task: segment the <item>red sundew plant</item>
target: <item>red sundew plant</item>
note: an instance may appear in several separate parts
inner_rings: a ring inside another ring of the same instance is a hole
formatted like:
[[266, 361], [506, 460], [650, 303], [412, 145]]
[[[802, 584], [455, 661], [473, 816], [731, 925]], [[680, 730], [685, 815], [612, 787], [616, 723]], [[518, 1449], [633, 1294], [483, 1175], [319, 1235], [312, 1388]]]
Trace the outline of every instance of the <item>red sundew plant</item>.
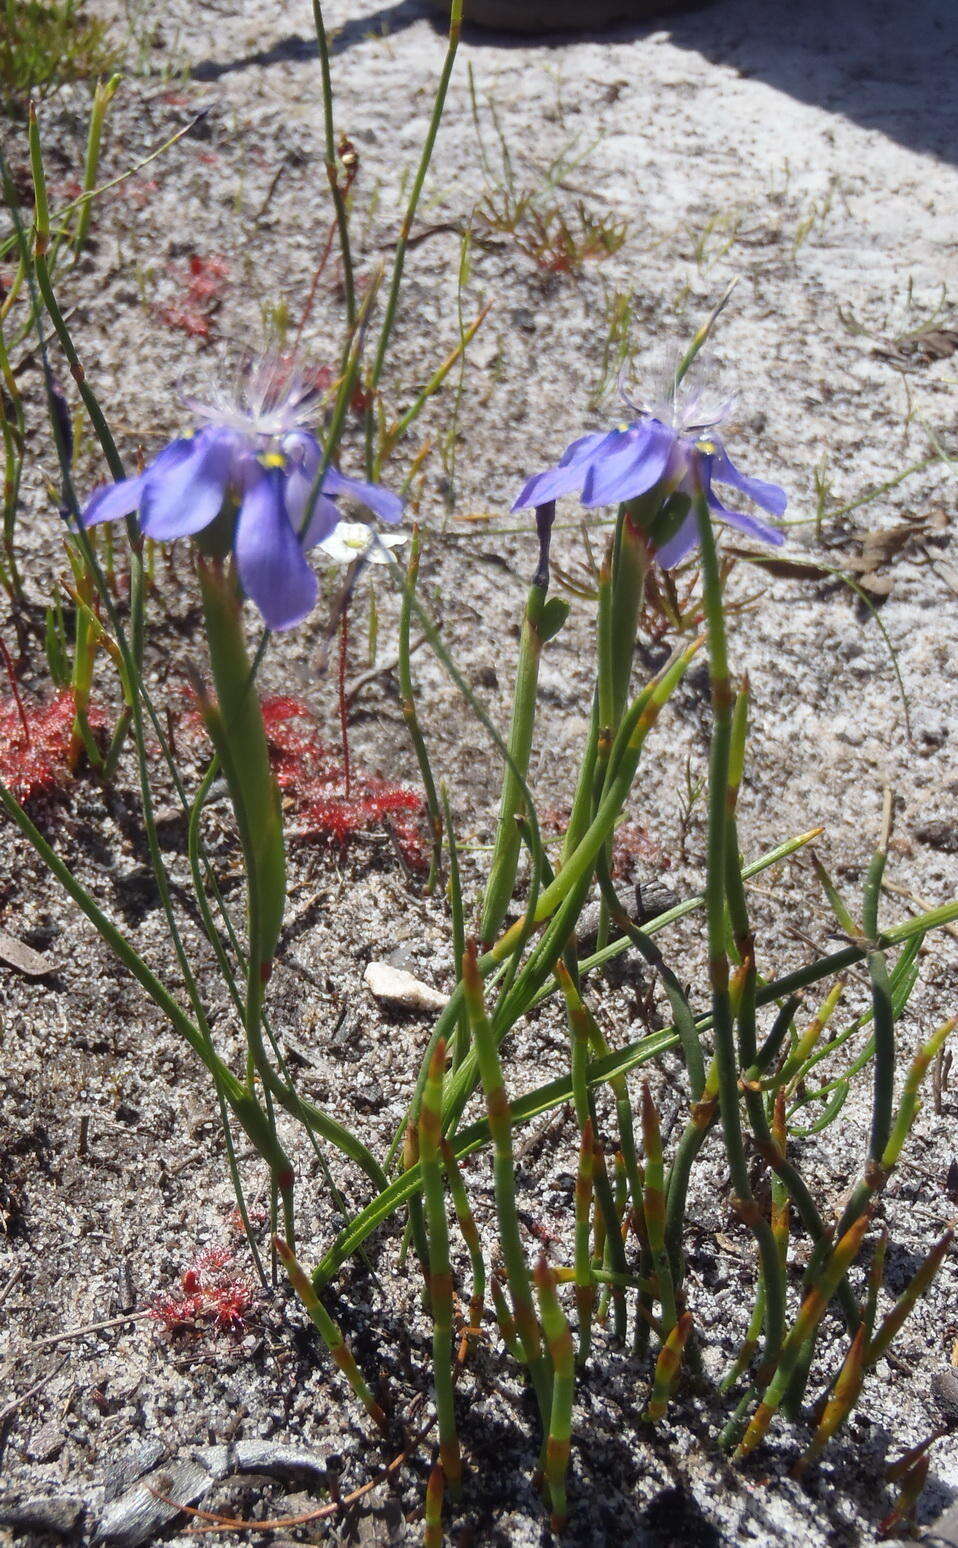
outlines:
[[232, 1251], [227, 1248], [213, 1248], [203, 1252], [181, 1277], [179, 1293], [159, 1297], [149, 1309], [149, 1315], [170, 1333], [183, 1328], [201, 1329], [208, 1328], [231, 1332], [243, 1331], [256, 1300], [256, 1292], [249, 1279], [237, 1272]]
[[[72, 690], [63, 689], [45, 703], [33, 703], [17, 694], [0, 699], [0, 779], [21, 803], [62, 790], [74, 774], [80, 748], [73, 734], [75, 708]], [[91, 729], [95, 732], [106, 725], [105, 715], [90, 705], [86, 714]]]
[[351, 767], [348, 796], [345, 792], [345, 771], [342, 759], [318, 739], [309, 709], [293, 697], [277, 696], [264, 699], [262, 707], [272, 766], [279, 786], [293, 810], [297, 823], [290, 836], [302, 839], [323, 839], [345, 845], [361, 834], [383, 825], [391, 832], [408, 866], [418, 871], [426, 867], [426, 852], [420, 825], [424, 804], [419, 792]]
[[612, 853], [612, 874], [615, 879], [631, 881], [640, 862], [660, 870], [671, 866], [671, 854], [653, 839], [644, 825], [635, 821], [626, 821], [617, 828], [614, 835]]
[[177, 283], [178, 300], [157, 306], [156, 316], [170, 328], [181, 330], [190, 336], [208, 340], [213, 336], [214, 314], [221, 301], [229, 271], [227, 263], [221, 258], [214, 255], [207, 257], [195, 254], [190, 257], [185, 271], [170, 265], [170, 271]]

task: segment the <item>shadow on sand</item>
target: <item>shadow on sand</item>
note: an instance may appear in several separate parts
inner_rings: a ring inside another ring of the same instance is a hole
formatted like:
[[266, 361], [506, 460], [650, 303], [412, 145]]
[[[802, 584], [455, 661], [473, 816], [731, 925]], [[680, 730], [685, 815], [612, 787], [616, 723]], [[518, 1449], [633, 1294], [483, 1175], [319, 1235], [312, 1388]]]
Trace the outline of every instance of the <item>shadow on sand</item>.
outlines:
[[[824, 108], [884, 134], [909, 148], [958, 162], [958, 95], [952, 87], [958, 72], [958, 5], [955, 0], [818, 0], [711, 0], [649, 21], [615, 26], [600, 33], [558, 33], [523, 37], [468, 27], [463, 36], [472, 47], [503, 50], [532, 46], [555, 52], [585, 38], [620, 44], [665, 31], [677, 47], [757, 79], [797, 99]], [[425, 0], [401, 0], [379, 5], [367, 0], [360, 13], [337, 31], [331, 46], [336, 55], [382, 36], [394, 35], [427, 18], [438, 30], [442, 20]], [[315, 57], [315, 40], [293, 35], [259, 52], [223, 63], [202, 61], [191, 72], [197, 80], [214, 80], [234, 71]]]

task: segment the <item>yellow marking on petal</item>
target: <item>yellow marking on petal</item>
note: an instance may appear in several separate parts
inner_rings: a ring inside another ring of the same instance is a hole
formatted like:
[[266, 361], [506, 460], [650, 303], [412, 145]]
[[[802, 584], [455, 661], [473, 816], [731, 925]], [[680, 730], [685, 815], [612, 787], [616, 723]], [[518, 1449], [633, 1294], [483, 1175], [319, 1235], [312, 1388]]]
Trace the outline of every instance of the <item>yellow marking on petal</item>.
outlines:
[[261, 455], [260, 460], [263, 466], [269, 468], [279, 468], [281, 469], [285, 467], [285, 459], [281, 453], [276, 452], [274, 453], [265, 453]]
[[703, 439], [696, 443], [696, 450], [704, 454], [711, 455], [716, 453], [718, 448], [715, 442]]

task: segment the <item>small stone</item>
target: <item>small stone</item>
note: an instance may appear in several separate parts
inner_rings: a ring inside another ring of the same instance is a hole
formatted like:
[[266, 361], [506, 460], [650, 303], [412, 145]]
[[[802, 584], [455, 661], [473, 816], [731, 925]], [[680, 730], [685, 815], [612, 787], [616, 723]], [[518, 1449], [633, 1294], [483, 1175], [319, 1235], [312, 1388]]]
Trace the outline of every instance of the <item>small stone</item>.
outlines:
[[258, 1472], [293, 1482], [308, 1482], [320, 1488], [327, 1488], [329, 1481], [329, 1472], [326, 1459], [304, 1449], [257, 1439], [241, 1441], [234, 1447], [237, 1466], [244, 1472]]
[[474, 668], [471, 673], [471, 680], [474, 687], [494, 689], [499, 686], [499, 681], [495, 666], [491, 663], [481, 663]]
[[60, 968], [58, 963], [36, 951], [14, 936], [4, 931], [0, 931], [0, 961], [19, 972], [27, 978], [43, 978], [56, 972]]
[[147, 1474], [107, 1507], [100, 1520], [97, 1540], [109, 1542], [116, 1548], [135, 1548], [155, 1540], [158, 1533], [181, 1513], [179, 1505], [193, 1505], [230, 1471], [228, 1448], [224, 1446], [205, 1448]]
[[51, 1419], [30, 1437], [27, 1449], [30, 1456], [40, 1462], [48, 1462], [56, 1458], [64, 1445], [65, 1437], [61, 1424]]
[[958, 823], [944, 819], [929, 819], [916, 826], [915, 831], [916, 837], [922, 842], [947, 853], [958, 853]]
[[141, 1476], [157, 1466], [164, 1456], [166, 1448], [158, 1439], [146, 1442], [117, 1461], [111, 1462], [107, 1469], [103, 1484], [103, 1501], [108, 1504], [121, 1495]]
[[931, 1386], [933, 1395], [939, 1407], [951, 1418], [958, 1418], [958, 1370], [952, 1367], [948, 1367], [933, 1376]]
[[85, 1503], [82, 1498], [70, 1495], [41, 1498], [0, 1501], [0, 1525], [21, 1531], [45, 1532], [76, 1540], [77, 1531], [85, 1511]]
[[427, 1011], [440, 1011], [446, 1006], [448, 997], [414, 977], [411, 973], [391, 966], [384, 962], [370, 962], [364, 972], [364, 983], [376, 1000], [408, 1010]]

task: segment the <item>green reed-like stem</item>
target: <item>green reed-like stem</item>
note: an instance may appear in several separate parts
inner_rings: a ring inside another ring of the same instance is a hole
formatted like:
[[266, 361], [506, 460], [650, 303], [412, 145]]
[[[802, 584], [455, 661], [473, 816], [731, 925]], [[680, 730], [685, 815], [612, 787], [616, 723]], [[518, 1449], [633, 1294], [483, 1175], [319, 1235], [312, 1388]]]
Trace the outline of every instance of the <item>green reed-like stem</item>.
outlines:
[[616, 526], [610, 623], [612, 663], [612, 719], [609, 724], [616, 727], [627, 703], [638, 625], [643, 606], [646, 580], [650, 562], [647, 542], [642, 531], [642, 522], [647, 509], [659, 496], [654, 495], [630, 502], [621, 508]]
[[591, 1346], [591, 1334], [595, 1297], [590, 1250], [590, 1219], [594, 1187], [595, 1162], [594, 1157], [595, 1140], [591, 1118], [587, 1118], [582, 1128], [575, 1186], [575, 1235], [574, 1258], [575, 1299], [578, 1316], [578, 1362], [583, 1365], [588, 1359]]
[[692, 1326], [692, 1315], [687, 1311], [682, 1314], [664, 1342], [657, 1358], [651, 1394], [643, 1418], [655, 1424], [665, 1417], [671, 1395], [677, 1382], [685, 1349]]
[[386, 1415], [374, 1397], [360, 1371], [338, 1325], [326, 1310], [315, 1291], [308, 1276], [302, 1269], [289, 1245], [278, 1236], [274, 1241], [274, 1248], [304, 1309], [326, 1345], [334, 1363], [341, 1372], [375, 1424], [384, 1433], [387, 1429]]
[[560, 601], [547, 602], [550, 539], [555, 510], [554, 502], [536, 511], [539, 546], [538, 561], [527, 599], [520, 640], [508, 746], [511, 759], [504, 772], [499, 815], [482, 910], [481, 939], [486, 947], [490, 946], [501, 928], [514, 888], [521, 841], [516, 819], [522, 811], [522, 786], [527, 778], [534, 730], [539, 667], [543, 644], [557, 632], [569, 609]]
[[352, 328], [356, 320], [355, 281], [349, 230], [349, 220], [345, 197], [339, 181], [335, 132], [333, 97], [328, 40], [320, 0], [313, 0], [313, 14], [321, 69], [323, 100], [325, 167], [335, 213], [342, 262], [345, 300], [348, 326]]
[[491, 1292], [497, 1323], [504, 1343], [511, 1356], [520, 1364], [525, 1364], [525, 1354], [519, 1341], [515, 1322], [498, 1278], [494, 1277], [491, 1281]]
[[421, 1171], [419, 1167], [419, 1125], [410, 1122], [407, 1127], [403, 1148], [403, 1167], [407, 1173], [415, 1167], [419, 1175], [420, 1189], [411, 1194], [408, 1201], [409, 1217], [409, 1230], [414, 1248], [426, 1282], [426, 1296], [428, 1300], [428, 1280], [429, 1250], [425, 1211], [421, 1187]]
[[[620, 1145], [628, 1181], [631, 1206], [636, 1218], [641, 1213], [643, 1178], [636, 1150], [631, 1100], [626, 1076], [617, 1076], [609, 1082], [615, 1103]], [[610, 1055], [610, 1048], [593, 1015], [583, 1004], [588, 1023], [589, 1040], [594, 1054], [599, 1060]]]
[[424, 1509], [424, 1521], [423, 1548], [442, 1548], [443, 1534], [442, 1520], [445, 1480], [441, 1464], [435, 1463], [431, 1470], [427, 1484]]
[[724, 1394], [730, 1391], [751, 1364], [759, 1345], [759, 1341], [764, 1319], [766, 1300], [765, 1296], [764, 1281], [760, 1281], [757, 1290], [745, 1338], [732, 1365], [719, 1382], [719, 1391]]
[[500, 1243], [511, 1296], [516, 1327], [537, 1399], [544, 1430], [548, 1431], [552, 1398], [552, 1385], [547, 1356], [543, 1352], [540, 1329], [533, 1305], [530, 1275], [521, 1239], [515, 1193], [515, 1176], [511, 1110], [504, 1084], [497, 1046], [485, 1008], [481, 978], [478, 973], [474, 948], [467, 947], [463, 962], [463, 982], [469, 1015], [472, 1043], [477, 1055], [482, 1086], [485, 1094], [494, 1161], [494, 1183]]
[[86, 241], [92, 216], [93, 194], [96, 186], [103, 127], [108, 109], [122, 78], [120, 74], [114, 74], [107, 82], [97, 81], [94, 91], [85, 157], [82, 195], [73, 238], [73, 248], [75, 255], [80, 253]]
[[845, 991], [845, 983], [841, 981], [832, 988], [818, 1012], [802, 1035], [797, 1039], [776, 1079], [780, 1082], [783, 1090], [794, 1089], [807, 1062], [813, 1053], [823, 1032], [831, 1019]]
[[462, 1468], [455, 1414], [455, 1396], [452, 1340], [453, 1292], [445, 1198], [440, 1157], [443, 1083], [446, 1053], [445, 1041], [439, 1040], [431, 1060], [419, 1116], [419, 1150], [428, 1239], [429, 1288], [433, 1322], [433, 1367], [440, 1456], [444, 1474], [454, 1498], [460, 1494]]
[[877, 1333], [870, 1339], [865, 1356], [865, 1368], [870, 1368], [885, 1353], [918, 1300], [930, 1285], [949, 1251], [954, 1239], [954, 1231], [950, 1228], [931, 1250], [906, 1288], [883, 1320]]
[[431, 862], [425, 890], [430, 895], [434, 890], [441, 872], [443, 822], [439, 799], [426, 744], [419, 722], [411, 673], [410, 634], [412, 601], [418, 579], [421, 550], [421, 532], [418, 524], [414, 524], [399, 623], [398, 648], [398, 676], [401, 708], [404, 720], [412, 741], [424, 787], [432, 844]]
[[929, 1067], [958, 1023], [958, 1018], [949, 1018], [916, 1053], [907, 1074], [903, 1087], [897, 1116], [881, 1159], [881, 1166], [888, 1171], [896, 1165], [919, 1108], [919, 1092], [921, 1083]]
[[[874, 1196], [883, 1190], [896, 1163], [918, 1110], [918, 1093], [921, 1082], [930, 1064], [956, 1024], [953, 1019], [943, 1025], [917, 1052], [906, 1077], [898, 1116], [881, 1159], [878, 1163], [869, 1157], [862, 1176], [850, 1193], [835, 1230], [840, 1237], [868, 1206]], [[805, 1274], [805, 1284], [813, 1283], [822, 1262], [826, 1239], [820, 1239]], [[857, 1318], [849, 1326], [857, 1326]]]
[[474, 1332], [480, 1331], [486, 1288], [486, 1272], [480, 1236], [469, 1200], [462, 1173], [448, 1140], [441, 1139], [440, 1149], [459, 1228], [469, 1253], [472, 1273], [472, 1289], [469, 1308], [469, 1329]]
[[[440, 796], [448, 854], [449, 873], [448, 886], [451, 920], [451, 931], [454, 966], [457, 982], [461, 975], [461, 965], [466, 943], [465, 922], [457, 843], [448, 794], [445, 784], [440, 782]], [[464, 1002], [461, 1001], [453, 1045], [453, 1069], [458, 1070], [468, 1049], [468, 1017]]]
[[829, 1442], [839, 1430], [856, 1404], [860, 1395], [865, 1373], [864, 1358], [867, 1341], [867, 1331], [863, 1323], [859, 1328], [849, 1349], [811, 1441], [792, 1469], [792, 1477], [801, 1478], [809, 1466], [817, 1460]]
[[691, 1008], [677, 977], [665, 960], [662, 952], [647, 933], [634, 924], [618, 897], [610, 874], [606, 855], [600, 853], [597, 865], [597, 877], [612, 920], [623, 935], [627, 936], [658, 975], [665, 989], [676, 1029], [680, 1038], [693, 1101], [698, 1101], [704, 1088], [705, 1078], [704, 1059]]
[[[535, 923], [544, 923], [581, 880], [590, 874], [600, 850], [611, 832], [632, 785], [644, 743], [658, 716], [698, 649], [697, 641], [679, 654], [636, 701], [624, 719], [611, 756], [605, 792], [597, 813], [574, 851], [564, 862], [553, 882], [542, 890], [535, 908], [527, 911]], [[515, 941], [527, 923], [525, 916], [498, 940], [490, 953], [497, 962], [512, 953]]]
[[[448, 676], [463, 695], [506, 765], [520, 781], [532, 863], [529, 885], [530, 910], [538, 899], [544, 856], [533, 797], [521, 773], [514, 764], [508, 746], [451, 657], [433, 621], [422, 607], [417, 597], [413, 596], [410, 604], [421, 629]], [[454, 992], [446, 1009], [433, 1029], [419, 1072], [408, 1115], [416, 1117], [429, 1058], [439, 1036], [450, 1037], [462, 1007], [462, 989], [460, 984]], [[391, 1166], [402, 1140], [406, 1119], [394, 1137], [386, 1164], [387, 1168]], [[534, 926], [531, 921], [518, 934], [513, 946], [517, 952], [521, 951]], [[485, 977], [499, 965], [490, 952], [478, 966]], [[402, 585], [401, 570], [390, 556], [390, 565], [394, 580]], [[465, 1101], [473, 1088], [475, 1069], [472, 1065], [467, 1078]], [[456, 1078], [461, 1084], [463, 1073], [462, 1068]]]
[[[272, 1073], [263, 1040], [263, 994], [282, 924], [285, 901], [285, 852], [279, 794], [270, 769], [265, 729], [245, 644], [239, 595], [235, 580], [215, 562], [198, 564], [211, 663], [218, 703], [201, 698], [203, 716], [227, 780], [243, 852], [247, 886], [248, 945], [246, 994], [243, 1021], [251, 1066], [261, 1080], [266, 1097], [266, 1113], [279, 1157], [272, 1107]], [[272, 1180], [283, 1200], [285, 1237], [295, 1252], [292, 1167], [284, 1154], [279, 1165], [272, 1168]]]
[[373, 403], [382, 375], [396, 315], [406, 255], [417, 208], [431, 160], [440, 124], [460, 38], [464, 0], [451, 0], [447, 50], [436, 91], [428, 128], [397, 241], [381, 330], [367, 385], [370, 402], [366, 420], [366, 443], [367, 471], [372, 478], [378, 475], [379, 461], [372, 453]]
[[[557, 960], [555, 967], [556, 978], [564, 996], [572, 1037], [571, 1085], [577, 1120], [584, 1136], [587, 1123], [593, 1138], [596, 1131], [594, 1105], [589, 1091], [588, 1052], [590, 1044], [602, 1054], [608, 1054], [608, 1047], [596, 1022], [582, 1000], [564, 963]], [[620, 1227], [624, 1212], [624, 1200], [620, 1206], [610, 1192], [604, 1166], [597, 1166], [595, 1156], [585, 1162], [581, 1150], [577, 1189], [585, 1190], [587, 1181], [589, 1200], [594, 1193], [606, 1227], [609, 1261], [615, 1274], [625, 1273], [625, 1260]], [[619, 1126], [623, 1168], [629, 1184], [633, 1208], [638, 1214], [642, 1206], [642, 1180], [636, 1154], [630, 1099], [624, 1076], [612, 1082]], [[581, 1270], [580, 1290], [576, 1298], [591, 1309], [594, 1297], [585, 1287], [592, 1281], [584, 1275], [588, 1259], [588, 1208], [586, 1204], [582, 1225], [585, 1235], [577, 1260]], [[616, 1329], [618, 1337], [625, 1338], [625, 1299], [616, 1296]], [[577, 1190], [577, 1223], [579, 1219], [579, 1194]], [[580, 1330], [582, 1325], [582, 1312], [580, 1306]]]
[[735, 1453], [735, 1459], [740, 1460], [751, 1453], [764, 1437], [785, 1396], [789, 1383], [839, 1284], [857, 1255], [868, 1224], [868, 1217], [863, 1215], [839, 1241], [833, 1250], [823, 1270], [818, 1284], [808, 1294], [782, 1347], [777, 1367], [758, 1408], [753, 1416]]
[[[596, 1140], [593, 1155], [593, 1187], [598, 1219], [602, 1224], [603, 1247], [598, 1266], [612, 1270], [616, 1282], [610, 1281], [614, 1320], [614, 1336], [618, 1342], [625, 1343], [627, 1331], [627, 1316], [626, 1299], [620, 1282], [627, 1273], [627, 1264], [622, 1235], [622, 1226], [601, 1145]], [[590, 1103], [593, 1131], [597, 1135], [598, 1126], [594, 1103], [590, 1095]]]
[[545, 1476], [552, 1504], [551, 1526], [554, 1532], [563, 1532], [567, 1517], [566, 1479], [571, 1451], [572, 1413], [575, 1385], [575, 1363], [572, 1337], [568, 1322], [557, 1295], [555, 1276], [544, 1256], [540, 1256], [534, 1274], [544, 1337], [554, 1372], [551, 1409], [545, 1447]]
[[[317, 1283], [324, 1284], [381, 1223], [421, 1188], [417, 1168], [389, 1183], [346, 1227], [315, 1271]], [[762, 986], [756, 998], [760, 1006], [774, 1004], [863, 960], [867, 948], [851, 945]], [[645, 1037], [590, 1063], [587, 1076], [592, 1089], [620, 1078], [680, 1043], [677, 1034], [668, 1029]], [[511, 1111], [514, 1126], [522, 1124], [572, 1099], [571, 1079], [567, 1076], [553, 1080], [514, 1101]], [[909, 918], [883, 932], [882, 947], [889, 949], [923, 936], [927, 931], [958, 920], [958, 901]], [[681, 1237], [681, 1222], [684, 1217], [684, 1191], [695, 1150], [678, 1178], [675, 1163], [687, 1140], [688, 1128], [683, 1134], [671, 1172], [667, 1198], [667, 1233], [673, 1216], [673, 1198]], [[480, 1121], [456, 1133], [451, 1142], [458, 1160], [490, 1143], [488, 1121]], [[765, 1045], [769, 1050], [769, 1062], [776, 1056], [785, 1035], [780, 1026], [794, 1016], [795, 1002], [786, 1003]], [[444, 1036], [454, 1027], [462, 989], [456, 991], [438, 1023]], [[705, 1114], [711, 1108], [713, 1118], [717, 1076], [710, 1071], [703, 1100]], [[712, 1017], [703, 1015], [696, 1024], [701, 1034], [708, 1030]], [[711, 1120], [703, 1119], [702, 1135], [694, 1137], [698, 1146], [704, 1138]], [[489, 972], [494, 966], [486, 955], [477, 966]], [[754, 1074], [759, 1078], [763, 1072], [763, 1048]], [[780, 859], [783, 846], [771, 853]], [[681, 905], [684, 913], [696, 904]]]
[[[788, 1187], [776, 1173], [771, 1180], [771, 1229], [777, 1245], [780, 1265], [783, 1276], [787, 1276], [788, 1249], [790, 1232], [789, 1201]], [[770, 1137], [779, 1158], [787, 1161], [787, 1126], [784, 1091], [779, 1089], [774, 1098]]]
[[713, 1023], [721, 1118], [736, 1207], [756, 1239], [766, 1296], [764, 1364], [773, 1369], [781, 1343], [784, 1327], [784, 1289], [774, 1239], [768, 1222], [761, 1216], [752, 1196], [740, 1120], [738, 1077], [725, 943], [725, 908], [729, 843], [728, 800], [733, 701], [729, 675], [722, 588], [710, 511], [703, 492], [698, 489], [694, 501], [699, 534], [703, 596], [708, 632], [713, 721], [709, 779], [708, 860], [706, 890], [710, 981], [712, 985]]
[[15, 551], [15, 532], [25, 447], [25, 421], [22, 396], [10, 365], [3, 328], [3, 318], [0, 312], [0, 375], [7, 400], [6, 411], [0, 415], [0, 432], [3, 438], [4, 453], [3, 500], [3, 521], [2, 534], [4, 565], [2, 584], [14, 600], [22, 600], [23, 592]]
[[571, 1082], [577, 1122], [581, 1131], [590, 1120], [587, 1068], [590, 1034], [590, 1020], [565, 964], [559, 960], [554, 971], [565, 1000], [566, 1009], [571, 1035]]
[[676, 1325], [678, 1314], [670, 1260], [666, 1248], [666, 1216], [663, 1148], [658, 1114], [647, 1082], [642, 1083], [642, 1128], [645, 1159], [643, 1209], [647, 1239], [657, 1282], [663, 1332], [667, 1337]]
[[882, 835], [868, 870], [864, 890], [862, 910], [864, 935], [873, 946], [867, 958], [872, 991], [875, 1048], [873, 1102], [869, 1155], [874, 1163], [879, 1164], [889, 1139], [894, 1091], [895, 1059], [895, 1017], [887, 966], [883, 952], [875, 947], [878, 937], [878, 909], [891, 825], [891, 795], [886, 791]]

